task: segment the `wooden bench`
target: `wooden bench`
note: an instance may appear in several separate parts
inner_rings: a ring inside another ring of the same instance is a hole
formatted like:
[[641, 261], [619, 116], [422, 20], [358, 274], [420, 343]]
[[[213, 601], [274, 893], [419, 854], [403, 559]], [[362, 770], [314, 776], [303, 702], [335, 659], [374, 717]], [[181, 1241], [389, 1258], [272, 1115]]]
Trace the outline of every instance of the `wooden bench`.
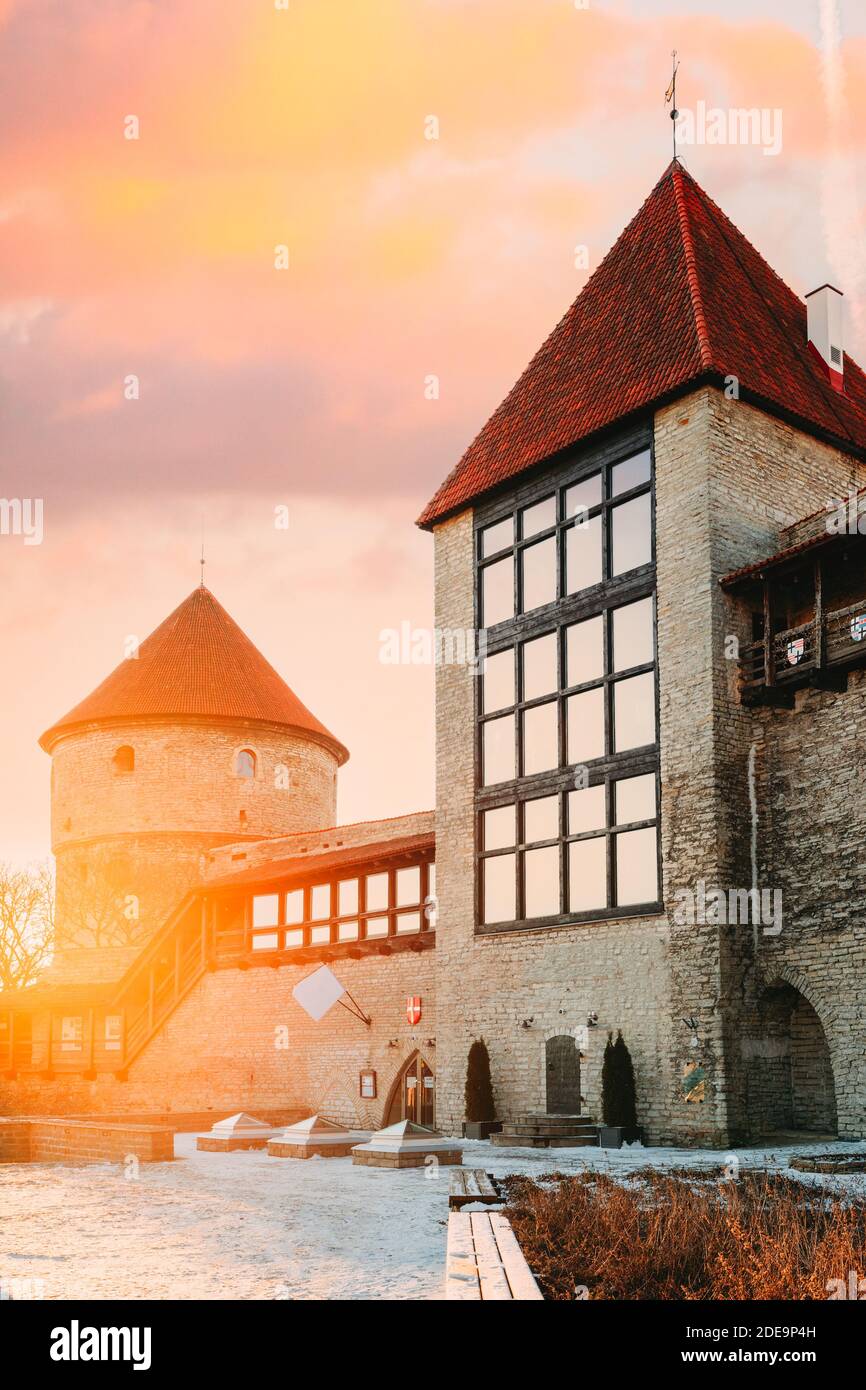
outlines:
[[449, 1216], [446, 1270], [446, 1301], [530, 1300], [542, 1301], [543, 1297], [519, 1246], [509, 1221], [502, 1213], [453, 1211]]
[[482, 1170], [473, 1170], [461, 1168], [454, 1170], [451, 1175], [449, 1194], [449, 1210], [459, 1210], [469, 1203], [496, 1204], [502, 1202], [497, 1185], [492, 1175]]

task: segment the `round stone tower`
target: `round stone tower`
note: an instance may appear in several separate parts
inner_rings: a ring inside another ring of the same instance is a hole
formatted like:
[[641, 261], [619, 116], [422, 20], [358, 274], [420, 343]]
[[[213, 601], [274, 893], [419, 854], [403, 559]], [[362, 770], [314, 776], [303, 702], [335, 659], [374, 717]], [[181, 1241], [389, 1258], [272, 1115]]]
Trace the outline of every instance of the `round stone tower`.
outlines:
[[197, 588], [98, 688], [41, 736], [40, 744], [52, 757], [52, 844], [57, 866], [57, 943], [59, 948], [74, 946], [135, 946], [147, 940], [202, 872], [207, 850], [221, 844], [261, 839], [335, 824], [337, 772], [349, 753], [311, 713], [204, 586]]

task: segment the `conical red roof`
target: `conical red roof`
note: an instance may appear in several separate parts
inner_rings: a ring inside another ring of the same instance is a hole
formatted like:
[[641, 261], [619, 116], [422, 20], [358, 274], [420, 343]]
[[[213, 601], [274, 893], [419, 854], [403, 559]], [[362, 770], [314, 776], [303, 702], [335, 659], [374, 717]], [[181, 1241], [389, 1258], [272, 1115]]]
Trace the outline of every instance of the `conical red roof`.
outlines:
[[306, 733], [331, 746], [342, 764], [348, 757], [347, 751], [304, 705], [207, 588], [198, 587], [140, 644], [138, 658], [123, 660], [97, 688], [42, 735], [39, 743], [48, 751], [59, 736], [74, 727], [95, 722], [134, 720], [165, 716], [268, 722]]
[[779, 277], [678, 161], [674, 161], [534, 358], [423, 512], [418, 524], [429, 527], [504, 482], [625, 417], [691, 390], [699, 381], [738, 377], [742, 397], [858, 454], [866, 453], [866, 376], [846, 354], [843, 393], [836, 392], [807, 344], [806, 305]]

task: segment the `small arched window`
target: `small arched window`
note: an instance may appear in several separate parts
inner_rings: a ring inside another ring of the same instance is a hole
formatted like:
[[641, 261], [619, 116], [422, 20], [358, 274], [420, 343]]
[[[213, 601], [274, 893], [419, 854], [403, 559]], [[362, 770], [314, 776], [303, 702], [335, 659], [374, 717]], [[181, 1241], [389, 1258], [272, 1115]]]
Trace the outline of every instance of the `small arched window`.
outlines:
[[254, 779], [256, 774], [256, 755], [251, 749], [241, 749], [237, 754], [235, 764], [235, 772], [238, 777], [246, 779]]
[[134, 749], [130, 746], [126, 745], [118, 748], [115, 753], [113, 759], [113, 766], [114, 772], [119, 774], [126, 773], [133, 773], [135, 766], [135, 758]]

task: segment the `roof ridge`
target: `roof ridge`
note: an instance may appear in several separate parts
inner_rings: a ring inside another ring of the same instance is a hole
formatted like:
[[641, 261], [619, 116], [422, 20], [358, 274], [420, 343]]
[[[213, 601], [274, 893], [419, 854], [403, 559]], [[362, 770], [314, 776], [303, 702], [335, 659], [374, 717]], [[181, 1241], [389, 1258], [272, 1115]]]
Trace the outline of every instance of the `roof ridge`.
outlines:
[[672, 172], [674, 192], [685, 257], [687, 279], [694, 318], [702, 367], [706, 370], [711, 370], [714, 364], [699, 278], [694, 244], [682, 187], [682, 180], [684, 173], [691, 178], [677, 161], [672, 161]]
[[[547, 346], [561, 330], [579, 302], [590, 289], [623, 238], [640, 218], [667, 179], [672, 176], [676, 161], [672, 160], [633, 215], [614, 238], [604, 255], [538, 347], [486, 421], [476, 432], [453, 467], [437, 489], [434, 497], [445, 492], [451, 480], [458, 475], [465, 461], [493, 422], [507, 415], [511, 398], [524, 379], [531, 373], [535, 362], [544, 352]], [[432, 503], [428, 503], [423, 512], [416, 520], [416, 525], [422, 526]]]
[[[805, 312], [804, 302], [792, 287], [769, 263], [747, 235], [733, 221], [706, 191], [685, 171], [698, 196], [712, 209], [716, 224], [740, 270], [763, 303], [773, 320], [778, 323], [775, 307], [744, 263], [735, 240], [730, 234], [732, 230], [746, 244], [761, 264], [763, 268], [781, 288], [786, 296], [791, 296]], [[825, 393], [823, 379], [820, 375], [816, 378], [829, 408], [839, 426], [840, 436], [855, 444], [855, 438], [848, 427], [840, 410], [836, 392], [832, 387]], [[862, 378], [864, 374], [858, 364], [849, 358], [850, 363]], [[862, 415], [858, 406], [848, 395], [846, 402]]]

